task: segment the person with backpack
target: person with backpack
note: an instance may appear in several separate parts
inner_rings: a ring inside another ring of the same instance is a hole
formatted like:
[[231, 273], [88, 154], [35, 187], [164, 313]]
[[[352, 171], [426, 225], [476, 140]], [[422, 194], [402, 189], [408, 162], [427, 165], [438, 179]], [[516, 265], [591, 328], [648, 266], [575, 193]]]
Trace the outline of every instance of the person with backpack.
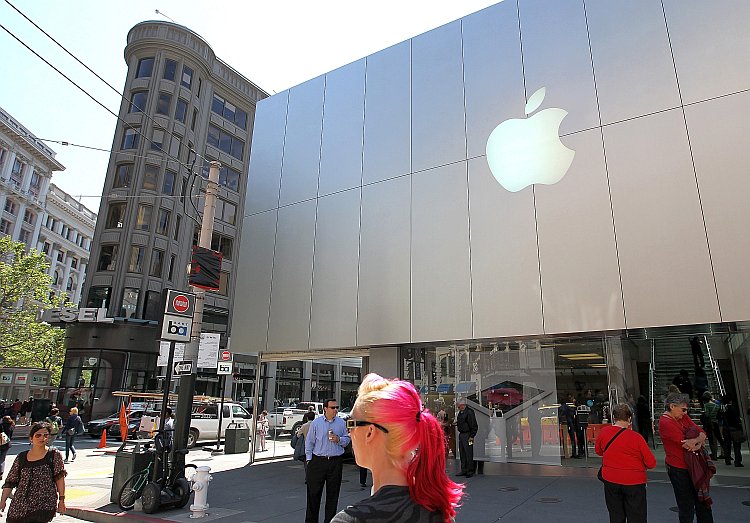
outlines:
[[305, 439], [311, 423], [315, 418], [315, 412], [309, 410], [303, 417], [304, 424], [299, 427], [293, 435], [290, 443], [294, 450], [293, 458], [296, 460], [302, 461], [306, 470], [305, 449]]
[[69, 463], [69, 457], [72, 452], [72, 461], [75, 461], [76, 457], [76, 450], [74, 446], [76, 435], [83, 434], [84, 429], [82, 420], [78, 414], [78, 410], [75, 406], [70, 409], [70, 414], [63, 428], [66, 440], [65, 459], [65, 463]]
[[15, 426], [15, 423], [11, 417], [7, 415], [5, 415], [0, 422], [0, 478], [1, 480], [4, 474], [6, 456], [12, 443], [11, 442]]
[[56, 408], [51, 408], [49, 415], [44, 421], [50, 424], [50, 439], [53, 443], [58, 437], [60, 432], [60, 427], [62, 423], [62, 419], [59, 415], [59, 410]]
[[56, 513], [65, 514], [65, 478], [67, 474], [60, 453], [48, 445], [50, 437], [49, 424], [42, 422], [32, 424], [29, 434], [31, 448], [20, 453], [15, 459], [2, 490], [0, 501], [0, 512], [4, 513], [8, 499], [13, 495], [6, 521], [10, 523], [24, 523], [33, 522], [44, 523], [52, 521]]

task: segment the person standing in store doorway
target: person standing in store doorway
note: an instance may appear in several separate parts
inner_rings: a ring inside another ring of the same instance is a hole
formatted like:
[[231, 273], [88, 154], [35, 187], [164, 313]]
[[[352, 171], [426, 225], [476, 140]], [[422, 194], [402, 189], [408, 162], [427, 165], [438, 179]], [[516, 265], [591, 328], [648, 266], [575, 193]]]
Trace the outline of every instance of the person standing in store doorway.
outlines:
[[343, 472], [342, 457], [345, 447], [349, 444], [350, 440], [344, 420], [337, 415], [339, 407], [338, 402], [334, 399], [330, 399], [325, 402], [324, 415], [316, 418], [311, 422], [305, 441], [307, 497], [306, 523], [317, 523], [319, 519], [319, 513], [323, 490], [326, 489], [326, 500], [324, 512], [324, 523], [329, 523], [336, 514]]
[[457, 429], [459, 433], [459, 446], [461, 470], [456, 476], [465, 476], [468, 478], [474, 476], [474, 455], [473, 451], [474, 439], [478, 431], [478, 426], [475, 414], [472, 408], [468, 407], [465, 399], [461, 398], [457, 400], [457, 406], [459, 410], [456, 421]]

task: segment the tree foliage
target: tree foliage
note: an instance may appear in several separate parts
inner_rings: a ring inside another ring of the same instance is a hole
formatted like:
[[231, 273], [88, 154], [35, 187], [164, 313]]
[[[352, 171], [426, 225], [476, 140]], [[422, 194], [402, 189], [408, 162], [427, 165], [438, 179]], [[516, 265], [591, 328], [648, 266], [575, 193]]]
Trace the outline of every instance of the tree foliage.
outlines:
[[40, 310], [67, 305], [67, 295], [53, 296], [50, 289], [51, 278], [45, 273], [49, 266], [44, 254], [32, 249], [26, 253], [24, 243], [12, 241], [7, 235], [0, 238], [0, 357], [3, 366], [43, 368], [52, 371], [52, 384], [58, 384], [64, 358], [64, 330], [37, 320]]

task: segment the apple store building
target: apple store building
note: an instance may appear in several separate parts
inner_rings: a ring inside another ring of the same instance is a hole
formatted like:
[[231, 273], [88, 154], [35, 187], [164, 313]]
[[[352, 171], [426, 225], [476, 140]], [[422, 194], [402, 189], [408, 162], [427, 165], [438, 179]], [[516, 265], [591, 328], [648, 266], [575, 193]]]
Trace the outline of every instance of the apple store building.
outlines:
[[[479, 423], [474, 457], [496, 467], [546, 465], [599, 468], [593, 443], [601, 427], [611, 422], [611, 405], [631, 403], [634, 428], [646, 437], [664, 468], [658, 423], [670, 386], [691, 395], [690, 415], [699, 423], [705, 394], [738, 407], [745, 434], [750, 416], [750, 169], [750, 3], [738, 0], [717, 3], [698, 0], [595, 2], [580, 0], [507, 0], [338, 68], [257, 103], [232, 334], [234, 352], [259, 354], [263, 361], [365, 356], [365, 369], [414, 382], [432, 412], [445, 410], [449, 452], [455, 453], [455, 401], [460, 398], [474, 409]], [[743, 478], [746, 472], [721, 462], [718, 474]], [[750, 459], [748, 442], [740, 450]]]

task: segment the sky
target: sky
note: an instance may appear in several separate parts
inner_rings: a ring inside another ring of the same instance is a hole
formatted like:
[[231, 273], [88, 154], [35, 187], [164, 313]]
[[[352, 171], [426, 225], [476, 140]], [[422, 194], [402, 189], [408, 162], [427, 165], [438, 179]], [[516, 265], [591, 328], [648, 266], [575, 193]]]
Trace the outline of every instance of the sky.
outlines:
[[[105, 0], [8, 0], [16, 7], [114, 87], [121, 91], [127, 72], [124, 56], [127, 33], [136, 24], [145, 20], [173, 21], [189, 28], [203, 37], [218, 57], [266, 91], [273, 94], [407, 39], [496, 3], [501, 0], [267, 0], [263, 2], [252, 0], [132, 0], [128, 2]], [[46, 64], [5, 31], [0, 28], [0, 106], [37, 137], [110, 150], [117, 119]], [[0, 24], [72, 79], [113, 112], [118, 113], [120, 97], [51, 41], [13, 9], [7, 0], [0, 0]], [[97, 213], [110, 153], [48, 143], [67, 170], [53, 174], [53, 182]]]

